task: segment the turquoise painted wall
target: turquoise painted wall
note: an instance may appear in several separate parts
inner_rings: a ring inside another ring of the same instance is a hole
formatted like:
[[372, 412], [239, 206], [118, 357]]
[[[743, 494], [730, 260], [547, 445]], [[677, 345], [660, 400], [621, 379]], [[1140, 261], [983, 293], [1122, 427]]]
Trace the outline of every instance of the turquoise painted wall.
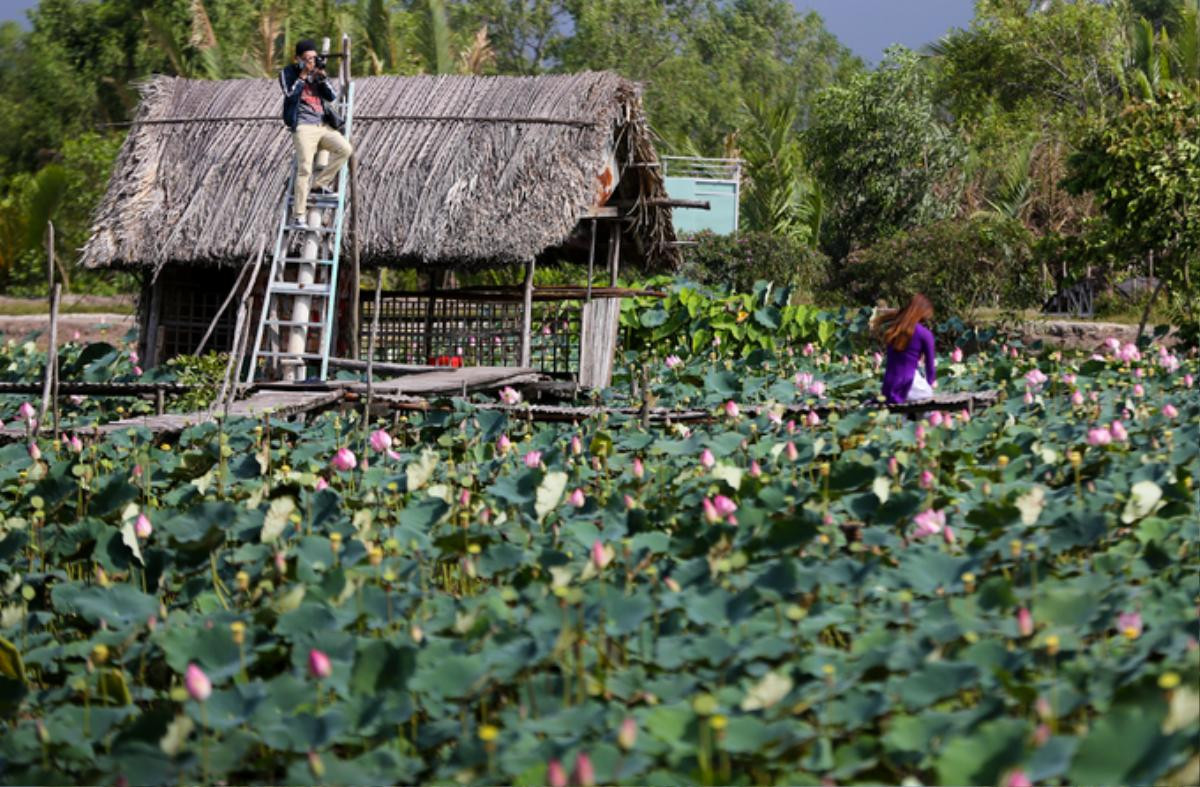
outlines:
[[663, 179], [670, 199], [707, 200], [711, 206], [710, 210], [690, 208], [674, 208], [672, 212], [675, 231], [679, 236], [704, 230], [724, 235], [734, 234], [737, 229], [737, 185], [734, 181], [710, 180], [689, 177], [668, 176]]

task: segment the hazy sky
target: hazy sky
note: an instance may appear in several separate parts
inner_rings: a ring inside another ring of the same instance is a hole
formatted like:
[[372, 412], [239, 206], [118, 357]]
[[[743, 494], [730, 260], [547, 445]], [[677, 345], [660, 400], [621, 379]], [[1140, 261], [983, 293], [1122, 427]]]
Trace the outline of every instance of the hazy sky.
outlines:
[[[950, 28], [967, 26], [973, 11], [973, 0], [791, 0], [799, 10], [816, 10], [825, 20], [827, 26], [843, 43], [869, 63], [877, 63], [884, 49], [892, 43], [899, 43], [915, 49], [937, 39]], [[36, 0], [0, 0], [0, 21], [11, 19], [26, 21], [25, 10], [36, 6]]]

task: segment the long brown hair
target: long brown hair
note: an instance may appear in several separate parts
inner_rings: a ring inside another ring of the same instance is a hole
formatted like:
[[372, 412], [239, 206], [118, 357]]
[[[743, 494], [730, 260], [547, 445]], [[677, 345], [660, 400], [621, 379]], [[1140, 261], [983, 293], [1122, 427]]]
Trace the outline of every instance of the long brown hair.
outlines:
[[884, 333], [884, 339], [885, 343], [898, 351], [902, 351], [906, 349], [912, 337], [917, 323], [923, 320], [930, 320], [933, 315], [933, 308], [927, 297], [920, 293], [915, 293], [905, 308], [886, 318], [888, 325]]

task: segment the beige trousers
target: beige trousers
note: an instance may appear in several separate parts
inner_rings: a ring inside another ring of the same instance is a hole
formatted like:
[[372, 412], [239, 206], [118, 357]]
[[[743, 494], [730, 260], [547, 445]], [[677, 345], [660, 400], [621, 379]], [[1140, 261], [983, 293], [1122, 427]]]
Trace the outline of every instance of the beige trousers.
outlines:
[[[297, 166], [294, 190], [294, 214], [299, 217], [304, 216], [310, 188], [320, 188], [330, 185], [336, 178], [341, 168], [351, 156], [352, 146], [341, 133], [324, 124], [318, 125], [306, 124], [299, 125], [293, 135], [293, 141], [297, 159]], [[313, 163], [316, 156], [321, 149], [329, 152], [328, 164], [312, 178]]]

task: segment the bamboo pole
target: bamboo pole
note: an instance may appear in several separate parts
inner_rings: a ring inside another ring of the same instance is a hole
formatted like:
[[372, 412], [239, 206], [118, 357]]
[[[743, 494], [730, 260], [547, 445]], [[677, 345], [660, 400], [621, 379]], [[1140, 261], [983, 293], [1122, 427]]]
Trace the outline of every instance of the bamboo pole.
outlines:
[[61, 285], [55, 282], [54, 240], [55, 236], [53, 222], [49, 222], [47, 228], [47, 262], [48, 292], [50, 312], [50, 323], [42, 397], [38, 418], [39, 427], [44, 425], [51, 406], [57, 362], [57, 323], [59, 304], [61, 293]]
[[522, 333], [520, 357], [520, 365], [524, 368], [529, 368], [531, 361], [532, 302], [532, 298], [535, 266], [535, 260], [531, 259], [528, 263], [524, 283], [524, 290], [522, 324]]
[[366, 421], [369, 422], [373, 395], [373, 379], [376, 339], [379, 321], [379, 314], [381, 306], [381, 299], [383, 270], [378, 268], [376, 277], [372, 321], [369, 337], [368, 354], [366, 361], [367, 367], [366, 371], [367, 383], [366, 410]]
[[211, 406], [210, 413], [220, 403], [224, 401], [230, 384], [230, 375], [236, 377], [240, 368], [239, 352], [243, 330], [243, 323], [248, 323], [247, 316], [247, 303], [253, 292], [257, 279], [267, 238], [263, 237], [260, 240], [260, 249], [239, 303], [232, 339], [229, 357], [219, 393]]
[[[237, 293], [250, 266], [248, 263], [240, 270], [234, 283], [224, 301], [220, 306], [195, 350], [194, 355], [200, 356], [220, 319], [226, 309]], [[261, 244], [257, 253], [260, 262], [265, 246]]]

